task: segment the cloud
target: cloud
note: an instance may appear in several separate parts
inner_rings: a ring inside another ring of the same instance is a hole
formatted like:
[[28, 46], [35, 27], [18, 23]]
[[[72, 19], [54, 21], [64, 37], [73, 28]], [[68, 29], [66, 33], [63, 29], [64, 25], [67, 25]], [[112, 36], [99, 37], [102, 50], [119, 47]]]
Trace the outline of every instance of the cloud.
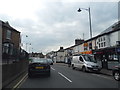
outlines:
[[[90, 5], [91, 11], [92, 21], [92, 25], [93, 35], [95, 36], [103, 31], [117, 21], [118, 14], [117, 13], [117, 2], [85, 2], [73, 1], [71, 0], [70, 2], [66, 1], [50, 1], [44, 0], [30, 1], [26, 0], [25, 2], [23, 1], [16, 1], [12, 0], [7, 6], [7, 7], [0, 6], [1, 10], [2, 10], [0, 16], [1, 20], [5, 21], [9, 21], [10, 25], [12, 26], [21, 32], [22, 36], [22, 43], [24, 43], [24, 47], [23, 47], [25, 50], [25, 43], [32, 43], [31, 48], [33, 48], [33, 51], [38, 52], [42, 52], [46, 53], [52, 50], [57, 51], [61, 45], [65, 48], [74, 45], [74, 40], [77, 38], [83, 38], [83, 32], [84, 34], [85, 39], [89, 39], [89, 24], [88, 11], [82, 10], [81, 12], [77, 12], [78, 8], [88, 8]], [[3, 5], [4, 5], [6, 0], [5, 1], [3, 0]], [[26, 39], [25, 35], [29, 35]]]

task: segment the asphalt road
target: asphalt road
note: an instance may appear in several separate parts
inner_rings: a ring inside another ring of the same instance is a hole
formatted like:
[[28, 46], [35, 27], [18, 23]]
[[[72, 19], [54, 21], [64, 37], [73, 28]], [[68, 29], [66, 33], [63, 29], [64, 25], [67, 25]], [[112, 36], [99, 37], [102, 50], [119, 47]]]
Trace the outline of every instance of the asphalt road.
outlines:
[[22, 82], [19, 86], [18, 88], [118, 88], [118, 82], [114, 80], [112, 76], [108, 76], [100, 74], [90, 73], [86, 73], [79, 70], [74, 70], [70, 67], [66, 66], [68, 65], [62, 64], [53, 64], [55, 65], [51, 65], [51, 75], [50, 77], [46, 76], [35, 77], [31, 78], [26, 77], [26, 78], [22, 80]]

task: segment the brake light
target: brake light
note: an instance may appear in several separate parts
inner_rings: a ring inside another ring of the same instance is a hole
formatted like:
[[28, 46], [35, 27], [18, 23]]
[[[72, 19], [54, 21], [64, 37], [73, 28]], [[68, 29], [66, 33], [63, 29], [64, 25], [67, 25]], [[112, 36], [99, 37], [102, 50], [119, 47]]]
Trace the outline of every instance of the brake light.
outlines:
[[115, 68], [118, 68], [118, 66], [115, 66]]

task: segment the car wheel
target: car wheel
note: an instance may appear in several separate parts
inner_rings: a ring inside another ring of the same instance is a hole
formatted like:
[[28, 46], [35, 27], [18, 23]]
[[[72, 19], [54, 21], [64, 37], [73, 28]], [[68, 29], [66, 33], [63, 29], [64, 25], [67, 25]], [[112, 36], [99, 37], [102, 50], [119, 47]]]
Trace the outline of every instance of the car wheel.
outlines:
[[115, 72], [114, 75], [114, 79], [118, 81], [120, 80], [120, 73], [119, 72]]
[[86, 72], [86, 69], [84, 65], [82, 68], [83, 73], [84, 72]]

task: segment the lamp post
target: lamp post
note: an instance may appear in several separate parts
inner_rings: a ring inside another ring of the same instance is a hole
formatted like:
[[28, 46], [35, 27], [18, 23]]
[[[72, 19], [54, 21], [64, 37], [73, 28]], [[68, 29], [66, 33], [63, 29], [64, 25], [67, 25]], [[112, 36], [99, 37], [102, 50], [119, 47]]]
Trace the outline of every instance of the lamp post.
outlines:
[[29, 43], [29, 52], [30, 54], [31, 43]]
[[28, 35], [21, 34], [20, 39], [20, 43], [21, 41], [20, 46], [23, 47], [23, 45], [25, 45], [25, 49], [27, 53], [27, 47], [28, 43], [26, 42], [27, 43], [23, 44], [25, 41], [22, 41], [23, 36], [25, 36], [27, 39]]
[[92, 38], [92, 31], [91, 22], [91, 18], [90, 7], [87, 9], [83, 8], [79, 8], [78, 11], [79, 12], [83, 11], [81, 9], [85, 10], [89, 12], [89, 17], [90, 29], [90, 38]]
[[[27, 51], [27, 44], [29, 43], [26, 43], [26, 53]], [[26, 34], [26, 39], [28, 37]]]

